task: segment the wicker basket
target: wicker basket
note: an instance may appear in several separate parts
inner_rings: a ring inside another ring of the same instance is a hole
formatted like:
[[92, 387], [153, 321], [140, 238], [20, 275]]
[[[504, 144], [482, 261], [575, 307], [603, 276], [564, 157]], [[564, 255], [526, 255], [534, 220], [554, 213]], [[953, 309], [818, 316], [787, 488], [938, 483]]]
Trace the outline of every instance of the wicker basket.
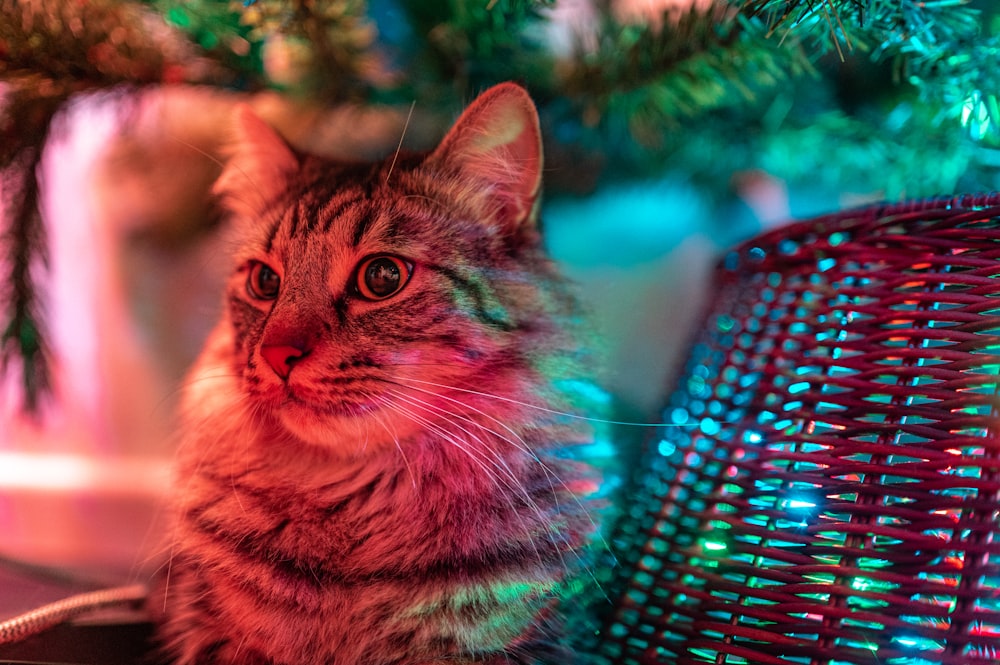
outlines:
[[905, 665], [1000, 663], [1000, 446], [997, 396], [1000, 368], [1000, 194], [869, 208], [810, 220], [760, 236], [727, 255], [718, 268], [716, 293], [683, 375], [664, 413], [667, 424], [648, 444], [629, 501], [629, 511], [611, 542], [620, 562], [619, 577], [606, 586], [614, 602], [600, 629], [601, 663], [776, 663]]

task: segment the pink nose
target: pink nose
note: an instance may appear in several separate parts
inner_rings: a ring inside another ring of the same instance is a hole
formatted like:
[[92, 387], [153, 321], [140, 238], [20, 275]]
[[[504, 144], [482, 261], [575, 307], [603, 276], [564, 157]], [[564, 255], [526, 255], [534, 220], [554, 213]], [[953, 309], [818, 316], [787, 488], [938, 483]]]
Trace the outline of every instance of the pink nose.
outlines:
[[281, 379], [286, 380], [291, 372], [292, 366], [304, 356], [307, 355], [305, 351], [295, 346], [285, 345], [266, 345], [261, 347], [260, 352], [264, 360]]

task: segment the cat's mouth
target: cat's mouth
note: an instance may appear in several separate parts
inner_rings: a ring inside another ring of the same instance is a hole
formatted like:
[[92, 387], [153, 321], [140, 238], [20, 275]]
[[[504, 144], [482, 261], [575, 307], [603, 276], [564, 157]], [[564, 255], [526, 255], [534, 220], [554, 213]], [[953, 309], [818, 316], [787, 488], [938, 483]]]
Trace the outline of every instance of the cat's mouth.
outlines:
[[306, 443], [336, 448], [357, 440], [368, 428], [368, 422], [372, 416], [368, 415], [379, 407], [376, 402], [351, 399], [339, 399], [335, 401], [320, 401], [305, 398], [288, 390], [284, 397], [271, 407], [272, 416], [281, 427], [298, 439]]
[[283, 402], [278, 409], [305, 410], [321, 417], [347, 418], [364, 416], [377, 408], [377, 404], [374, 400], [359, 398], [339, 398], [335, 400], [317, 400], [298, 395], [294, 390], [289, 389]]
[[253, 373], [248, 378], [248, 389], [261, 409], [266, 412], [275, 424], [302, 441], [335, 448], [360, 441], [367, 445], [384, 441], [392, 443], [399, 437], [407, 435], [414, 428], [414, 419], [404, 415], [408, 407], [396, 405], [383, 386], [385, 379], [372, 369], [370, 361], [343, 364], [323, 373], [314, 372], [305, 365], [297, 368], [284, 380], [266, 373]]

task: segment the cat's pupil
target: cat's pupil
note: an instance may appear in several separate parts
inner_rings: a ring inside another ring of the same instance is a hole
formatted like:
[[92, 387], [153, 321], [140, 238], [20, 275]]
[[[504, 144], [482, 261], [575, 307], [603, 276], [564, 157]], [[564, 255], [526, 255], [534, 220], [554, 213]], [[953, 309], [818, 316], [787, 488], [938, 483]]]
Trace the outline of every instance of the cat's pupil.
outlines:
[[379, 297], [386, 297], [398, 290], [400, 286], [401, 274], [398, 264], [389, 258], [379, 258], [370, 262], [366, 269], [364, 277], [365, 284], [372, 293]]
[[365, 260], [357, 267], [354, 286], [356, 293], [365, 299], [375, 301], [387, 299], [400, 291], [407, 283], [413, 267], [411, 263], [397, 256], [384, 254], [370, 257]]

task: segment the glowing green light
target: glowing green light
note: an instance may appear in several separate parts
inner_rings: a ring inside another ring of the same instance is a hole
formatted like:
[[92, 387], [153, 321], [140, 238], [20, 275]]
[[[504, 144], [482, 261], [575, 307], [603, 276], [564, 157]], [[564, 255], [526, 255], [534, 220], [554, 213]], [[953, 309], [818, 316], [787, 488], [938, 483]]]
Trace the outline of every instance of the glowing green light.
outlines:
[[706, 550], [713, 551], [721, 551], [726, 549], [726, 544], [724, 543], [712, 541], [704, 541], [703, 546]]
[[191, 18], [185, 10], [179, 7], [174, 7], [169, 10], [167, 14], [167, 21], [177, 26], [183, 28], [189, 27], [191, 24]]

